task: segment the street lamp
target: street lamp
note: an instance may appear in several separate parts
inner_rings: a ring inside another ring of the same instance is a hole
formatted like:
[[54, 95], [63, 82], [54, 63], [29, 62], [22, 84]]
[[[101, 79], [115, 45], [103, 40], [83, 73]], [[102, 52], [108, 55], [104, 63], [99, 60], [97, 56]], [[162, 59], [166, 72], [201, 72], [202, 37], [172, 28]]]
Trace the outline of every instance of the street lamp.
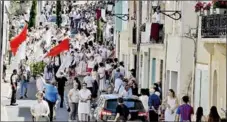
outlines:
[[161, 10], [161, 8], [159, 4], [158, 6], [158, 1], [154, 1], [153, 3], [152, 1], [152, 7], [155, 13], [156, 11], [158, 15], [160, 12], [162, 14], [169, 17], [170, 18], [174, 20], [180, 20], [182, 15], [181, 16], [181, 11], [166, 10]]
[[107, 9], [107, 14], [111, 16], [114, 16], [124, 21], [128, 21], [129, 19], [129, 14], [114, 14], [112, 13], [114, 5], [115, 5], [114, 1], [108, 1], [107, 3], [107, 7], [106, 11]]

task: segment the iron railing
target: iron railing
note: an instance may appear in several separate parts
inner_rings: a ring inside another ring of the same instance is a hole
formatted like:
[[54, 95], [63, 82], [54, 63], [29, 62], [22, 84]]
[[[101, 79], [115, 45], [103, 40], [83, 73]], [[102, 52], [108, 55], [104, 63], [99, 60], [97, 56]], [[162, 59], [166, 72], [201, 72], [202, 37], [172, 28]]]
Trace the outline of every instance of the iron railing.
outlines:
[[202, 16], [201, 27], [201, 37], [204, 38], [225, 38], [225, 37], [227, 33], [227, 14], [222, 14], [218, 15], [219, 14], [215, 15]]

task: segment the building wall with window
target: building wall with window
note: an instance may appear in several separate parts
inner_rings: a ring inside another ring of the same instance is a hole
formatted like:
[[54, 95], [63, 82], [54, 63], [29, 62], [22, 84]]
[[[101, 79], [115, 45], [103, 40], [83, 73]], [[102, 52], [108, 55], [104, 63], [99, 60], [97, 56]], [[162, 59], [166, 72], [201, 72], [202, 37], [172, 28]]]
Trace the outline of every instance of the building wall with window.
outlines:
[[[226, 23], [223, 21], [218, 21], [221, 20], [217, 18], [222, 18], [222, 20], [226, 20], [227, 16], [223, 14], [219, 14], [221, 15], [209, 16], [210, 15], [200, 17], [199, 26], [198, 49], [198, 54], [197, 52], [198, 57], [196, 71], [196, 81], [195, 92], [200, 94], [195, 94], [195, 106], [202, 106], [204, 109], [204, 113], [207, 115], [211, 106], [216, 106], [219, 114], [222, 118], [226, 115], [225, 114], [222, 110], [222, 109], [226, 110], [226, 28], [221, 28], [226, 26]], [[211, 30], [213, 32], [214, 28], [216, 33], [209, 34]], [[210, 26], [214, 24], [212, 23], [218, 23], [214, 26]]]
[[182, 17], [181, 19], [176, 21], [177, 20], [170, 19], [169, 17], [165, 17], [165, 29], [166, 51], [166, 61], [165, 80], [163, 84], [164, 92], [165, 96], [168, 90], [169, 89], [173, 89], [178, 97], [180, 98], [184, 95], [185, 95], [190, 92], [190, 83], [192, 79], [193, 73], [193, 61], [194, 45], [195, 47], [193, 40], [185, 38], [183, 34], [188, 33], [190, 27], [191, 28], [195, 28], [196, 26], [196, 13], [192, 12], [191, 12], [194, 7], [195, 2], [179, 1], [172, 1], [170, 2], [166, 2], [165, 6], [167, 11], [168, 10], [177, 10], [181, 11]]
[[[151, 40], [151, 34], [152, 14], [151, 1], [138, 1], [134, 0], [136, 1], [129, 1], [129, 10], [130, 18], [133, 18], [128, 21], [128, 53], [129, 53], [127, 58], [129, 63], [128, 68], [128, 69], [132, 69], [133, 68], [137, 70], [139, 70], [139, 80], [138, 82], [139, 88], [149, 88], [151, 87], [153, 83], [163, 80], [164, 78], [165, 50], [163, 40], [161, 43], [154, 41]], [[139, 41], [139, 39], [141, 39], [140, 52], [139, 56], [137, 53], [137, 44]], [[136, 69], [137, 59], [138, 55], [139, 57], [139, 69]]]

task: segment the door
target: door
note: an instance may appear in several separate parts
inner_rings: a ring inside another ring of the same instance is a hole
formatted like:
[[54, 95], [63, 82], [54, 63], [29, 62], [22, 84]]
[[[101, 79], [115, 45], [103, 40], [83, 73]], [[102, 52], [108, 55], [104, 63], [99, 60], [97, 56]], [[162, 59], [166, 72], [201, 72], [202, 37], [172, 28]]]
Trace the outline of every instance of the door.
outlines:
[[200, 97], [201, 95], [200, 102], [201, 100], [200, 104], [201, 102], [200, 106], [202, 106], [204, 111], [204, 115], [208, 115], [209, 113], [209, 102], [206, 101], [209, 101], [209, 88], [208, 90], [209, 86], [209, 79], [208, 74], [209, 74], [208, 70], [203, 70], [201, 76], [202, 76], [201, 81], [201, 87], [200, 85], [201, 89], [201, 93]]
[[[195, 78], [196, 76], [195, 81], [195, 93], [196, 93], [194, 97], [195, 97], [195, 108], [197, 108], [201, 105], [200, 101], [201, 101], [200, 97], [201, 99], [201, 75], [202, 73], [200, 69], [196, 69], [196, 74]], [[190, 94], [190, 91], [186, 91], [189, 92]]]

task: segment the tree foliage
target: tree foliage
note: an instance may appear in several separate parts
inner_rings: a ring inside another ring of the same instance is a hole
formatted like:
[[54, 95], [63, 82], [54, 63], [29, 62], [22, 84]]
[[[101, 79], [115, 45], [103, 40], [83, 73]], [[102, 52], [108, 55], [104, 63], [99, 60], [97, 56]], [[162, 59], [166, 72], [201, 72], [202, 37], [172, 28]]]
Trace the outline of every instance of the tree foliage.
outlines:
[[31, 9], [30, 12], [29, 24], [28, 25], [29, 30], [33, 27], [35, 26], [36, 22], [37, 8], [37, 0], [33, 0], [32, 3]]
[[32, 76], [37, 76], [39, 74], [44, 72], [44, 67], [45, 69], [46, 63], [42, 61], [40, 62], [33, 63], [30, 65], [31, 73], [34, 75]]
[[56, 5], [57, 3], [56, 8], [56, 15], [57, 19], [56, 17], [56, 23], [58, 27], [60, 27], [62, 22], [61, 11], [61, 0], [57, 0], [57, 1]]

